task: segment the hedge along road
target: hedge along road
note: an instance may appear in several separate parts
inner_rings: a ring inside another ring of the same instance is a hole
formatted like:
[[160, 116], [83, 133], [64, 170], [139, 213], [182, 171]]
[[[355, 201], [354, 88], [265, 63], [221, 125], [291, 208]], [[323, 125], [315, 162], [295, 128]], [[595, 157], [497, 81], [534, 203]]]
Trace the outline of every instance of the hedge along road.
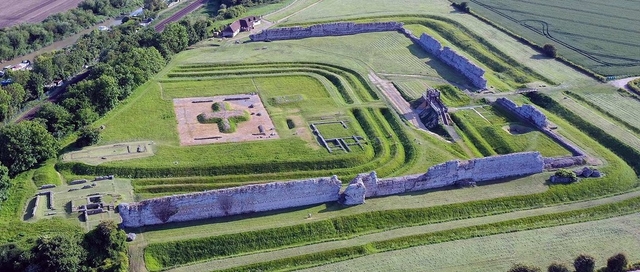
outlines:
[[[618, 202], [636, 197], [640, 197], [640, 189], [632, 192], [605, 198], [529, 210], [518, 211], [504, 214], [452, 221], [419, 226], [396, 229], [372, 234], [364, 235], [351, 239], [327, 242], [260, 253], [203, 262], [174, 268], [166, 271], [179, 272], [188, 272], [211, 271], [212, 268], [219, 269], [223, 269], [232, 268], [238, 266], [274, 260], [306, 254], [320, 252], [329, 250], [361, 245], [377, 241], [382, 241], [407, 236], [434, 232], [451, 229], [498, 222], [535, 216], [577, 210]], [[134, 252], [130, 252], [131, 258], [141, 258], [143, 254]], [[144, 264], [143, 260], [132, 260], [132, 263], [139, 262]], [[142, 246], [131, 250], [143, 250]], [[144, 239], [144, 233], [138, 237]]]

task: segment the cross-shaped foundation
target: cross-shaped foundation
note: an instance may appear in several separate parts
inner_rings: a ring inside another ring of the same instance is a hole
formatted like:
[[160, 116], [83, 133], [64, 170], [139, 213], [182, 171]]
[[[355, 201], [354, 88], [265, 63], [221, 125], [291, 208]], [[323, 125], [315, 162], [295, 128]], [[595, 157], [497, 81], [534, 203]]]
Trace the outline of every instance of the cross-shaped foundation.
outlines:
[[249, 115], [247, 111], [241, 110], [233, 110], [229, 103], [217, 102], [212, 104], [212, 112], [206, 113], [202, 113], [197, 116], [198, 121], [204, 124], [213, 123], [217, 123], [219, 128], [220, 132], [225, 133], [231, 133], [235, 132], [236, 124], [242, 122], [249, 120]]

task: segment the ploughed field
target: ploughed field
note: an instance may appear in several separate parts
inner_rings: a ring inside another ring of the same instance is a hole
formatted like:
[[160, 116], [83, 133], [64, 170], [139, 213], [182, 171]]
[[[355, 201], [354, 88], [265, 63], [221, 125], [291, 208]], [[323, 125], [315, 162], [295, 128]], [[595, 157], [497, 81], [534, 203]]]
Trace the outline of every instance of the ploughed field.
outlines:
[[5, 0], [0, 2], [0, 28], [8, 27], [22, 23], [33, 23], [42, 21], [49, 16], [58, 13], [75, 8], [83, 0], [56, 0], [52, 1], [34, 0]]
[[589, 1], [573, 0], [558, 2], [552, 2], [541, 0], [524, 1], [508, 0], [473, 0], [468, 2], [472, 11], [477, 13], [523, 37], [540, 45], [553, 44], [558, 48], [558, 54], [586, 68], [604, 76], [614, 75], [635, 75], [640, 74], [640, 57], [638, 53], [640, 49], [640, 22], [637, 17], [640, 7], [636, 1]]

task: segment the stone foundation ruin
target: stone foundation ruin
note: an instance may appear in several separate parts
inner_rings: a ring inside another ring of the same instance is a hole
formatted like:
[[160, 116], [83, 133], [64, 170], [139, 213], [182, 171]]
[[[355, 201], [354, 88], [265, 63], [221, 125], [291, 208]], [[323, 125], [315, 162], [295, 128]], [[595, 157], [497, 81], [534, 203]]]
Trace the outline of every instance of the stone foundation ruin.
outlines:
[[440, 124], [449, 125], [452, 123], [451, 119], [448, 113], [448, 109], [441, 100], [439, 91], [435, 89], [428, 89], [422, 96], [418, 101], [419, 105], [415, 108], [419, 113], [419, 117], [422, 122], [428, 129], [432, 129]]
[[395, 22], [383, 22], [361, 23], [339, 22], [337, 23], [319, 24], [306, 27], [293, 27], [268, 29], [264, 30], [259, 33], [250, 35], [250, 39], [253, 41], [269, 41], [282, 40], [299, 39], [312, 37], [335, 36], [354, 35], [354, 34], [374, 32], [393, 31], [397, 31], [403, 29], [403, 23]]
[[507, 98], [498, 98], [495, 102], [495, 104], [514, 114], [524, 121], [532, 124], [542, 132], [565, 148], [572, 152], [572, 156], [557, 157], [544, 159], [545, 165], [545, 169], [557, 169], [575, 166], [583, 165], [587, 163], [587, 156], [585, 152], [567, 139], [560, 135], [550, 128], [547, 118], [542, 112], [533, 106], [525, 104], [526, 105], [519, 106], [514, 102]]
[[[445, 187], [462, 183], [473, 183], [541, 173], [544, 169], [544, 159], [538, 152], [524, 152], [505, 155], [480, 158], [464, 161], [455, 160], [432, 166], [425, 174], [413, 175], [383, 179], [379, 179], [375, 172], [359, 175], [351, 181], [344, 193], [343, 204], [348, 205], [355, 205], [364, 203], [364, 199], [368, 197], [384, 196], [424, 190]], [[365, 188], [364, 193], [361, 187]]]
[[447, 162], [430, 167], [426, 173], [385, 179], [378, 179], [375, 172], [359, 175], [353, 180], [342, 194], [340, 193], [341, 181], [336, 177], [270, 183], [246, 186], [150, 199], [134, 203], [123, 203], [117, 206], [125, 227], [136, 227], [211, 218], [296, 207], [338, 201], [346, 205], [363, 204], [366, 197], [382, 196], [443, 187], [459, 184], [465, 184], [535, 174], [544, 171], [544, 160], [538, 152], [524, 152], [462, 161], [456, 160]]
[[117, 206], [125, 227], [137, 227], [175, 222], [179, 222], [257, 212], [274, 210], [337, 201], [342, 182], [336, 177], [331, 177], [285, 182], [277, 182], [224, 189], [144, 200], [136, 203], [123, 203]]
[[415, 43], [421, 47], [426, 51], [461, 73], [470, 80], [473, 86], [480, 89], [486, 89], [487, 85], [487, 81], [484, 75], [485, 71], [465, 57], [459, 54], [450, 48], [448, 47], [442, 47], [441, 43], [429, 35], [424, 33], [418, 38], [409, 31], [407, 30], [402, 31]]

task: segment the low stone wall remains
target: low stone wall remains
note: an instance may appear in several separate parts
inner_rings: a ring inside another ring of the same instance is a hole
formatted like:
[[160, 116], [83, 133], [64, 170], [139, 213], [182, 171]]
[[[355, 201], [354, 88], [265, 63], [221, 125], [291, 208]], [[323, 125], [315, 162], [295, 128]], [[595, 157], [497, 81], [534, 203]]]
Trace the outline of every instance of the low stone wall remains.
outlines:
[[336, 177], [332, 177], [284, 182], [277, 182], [224, 189], [150, 199], [134, 203], [123, 203], [118, 205], [119, 213], [122, 218], [124, 227], [137, 227], [167, 223], [187, 221], [248, 213], [274, 210], [337, 201], [342, 182]]
[[484, 76], [485, 71], [465, 57], [459, 54], [450, 48], [448, 47], [442, 47], [441, 43], [431, 36], [425, 33], [422, 34], [419, 39], [406, 29], [404, 33], [417, 44], [429, 53], [461, 73], [470, 80], [473, 86], [481, 89], [485, 89], [487, 85], [487, 81]]
[[403, 27], [403, 23], [397, 22], [383, 22], [361, 23], [340, 22], [336, 23], [320, 24], [305, 27], [294, 27], [267, 29], [262, 31], [259, 33], [250, 35], [250, 39], [253, 41], [269, 41], [282, 40], [299, 39], [312, 37], [335, 36], [352, 35], [361, 33], [391, 31], [400, 31]]
[[[453, 185], [463, 182], [479, 182], [514, 177], [541, 173], [544, 169], [544, 159], [538, 152], [524, 152], [474, 159], [465, 161], [455, 160], [432, 166], [425, 174], [413, 175], [383, 179], [378, 179], [375, 172], [358, 175], [349, 185], [344, 193], [344, 205], [354, 205], [364, 203], [364, 199], [370, 197], [391, 195], [444, 187]], [[361, 187], [365, 188], [363, 193]]]
[[[507, 98], [498, 98], [495, 103], [524, 120], [531, 123], [547, 136], [551, 138], [564, 147], [571, 151], [573, 156], [582, 157], [582, 161], [585, 162], [584, 158], [587, 154], [580, 148], [564, 137], [556, 133], [548, 126], [549, 124], [545, 115], [535, 107], [527, 104], [519, 106], [514, 102]], [[575, 162], [581, 161], [580, 158], [576, 158]]]

